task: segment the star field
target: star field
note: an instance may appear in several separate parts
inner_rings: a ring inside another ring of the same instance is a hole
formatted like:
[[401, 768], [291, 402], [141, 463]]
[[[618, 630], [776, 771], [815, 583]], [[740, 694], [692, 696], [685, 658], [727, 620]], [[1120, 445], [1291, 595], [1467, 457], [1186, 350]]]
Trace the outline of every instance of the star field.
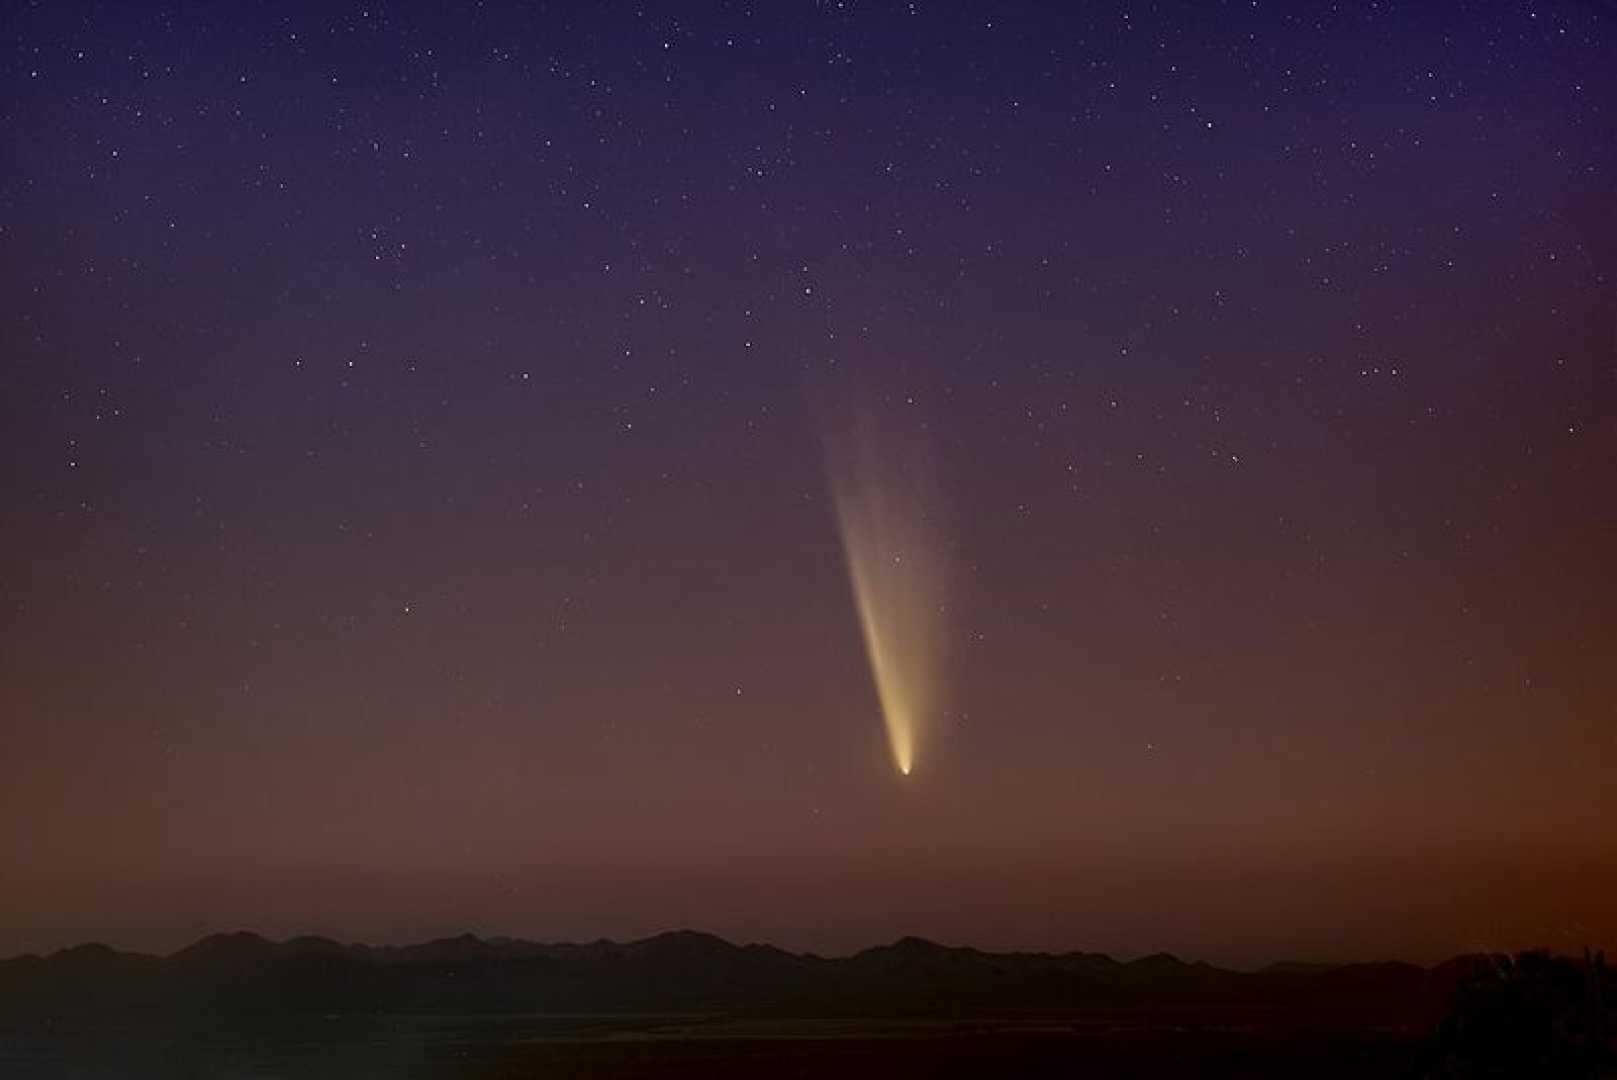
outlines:
[[[585, 940], [683, 926], [834, 951], [914, 932], [991, 947], [1165, 950], [1236, 964], [1295, 955], [1441, 957], [1469, 948], [1617, 943], [1606, 894], [1617, 885], [1617, 664], [1617, 506], [1617, 25], [1600, 5], [1203, 5], [708, 4], [673, 13], [651, 5], [302, 7], [236, 3], [170, 12], [141, 5], [17, 5], [4, 17], [0, 104], [0, 477], [0, 954], [94, 938], [153, 948], [233, 926], [377, 939], [466, 930]], [[816, 407], [850, 386], [937, 448], [937, 517], [954, 577], [937, 606], [950, 667], [922, 768], [896, 785], [842, 557]]]

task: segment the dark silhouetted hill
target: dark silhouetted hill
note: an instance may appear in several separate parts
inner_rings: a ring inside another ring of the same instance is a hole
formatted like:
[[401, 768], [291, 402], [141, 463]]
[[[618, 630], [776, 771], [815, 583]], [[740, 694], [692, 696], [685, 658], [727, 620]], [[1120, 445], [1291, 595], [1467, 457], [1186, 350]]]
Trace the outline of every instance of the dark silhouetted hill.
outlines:
[[258, 1018], [289, 1015], [679, 1013], [773, 1016], [971, 1018], [997, 1015], [1081, 1013], [1118, 1019], [1133, 1015], [1188, 1028], [1275, 1028], [1350, 1031], [1442, 1031], [1436, 1050], [1455, 1076], [1469, 1063], [1507, 1055], [1513, 1060], [1557, 1067], [1573, 1048], [1608, 1039], [1602, 1013], [1581, 1003], [1609, 980], [1604, 971], [1548, 957], [1462, 957], [1429, 969], [1407, 964], [1275, 965], [1254, 973], [1235, 972], [1159, 954], [1127, 962], [1092, 953], [994, 953], [909, 938], [842, 958], [823, 958], [760, 945], [739, 946], [708, 934], [680, 931], [628, 943], [548, 944], [465, 935], [401, 947], [350, 946], [315, 936], [276, 942], [251, 933], [216, 934], [164, 958], [91, 945], [0, 961], [0, 1026], [92, 1021], [98, 1017]]
[[1187, 1023], [1283, 1022], [1337, 1028], [1426, 1027], [1443, 1017], [1460, 984], [1497, 966], [1487, 958], [1462, 958], [1429, 970], [1407, 964], [1277, 965], [1255, 973], [1234, 972], [1161, 954], [1126, 962], [1091, 953], [993, 953], [908, 938], [838, 959], [796, 954], [763, 945], [739, 946], [711, 935], [682, 930], [628, 943], [548, 944], [465, 935], [402, 947], [347, 945], [314, 936], [276, 942], [251, 933], [214, 934], [166, 958], [125, 952], [98, 944], [0, 961], [0, 1018], [174, 1011], [203, 1014], [434, 1012], [439, 1013], [721, 1012], [802, 1016], [959, 1015], [1032, 1010], [1112, 1010], [1184, 1015]]

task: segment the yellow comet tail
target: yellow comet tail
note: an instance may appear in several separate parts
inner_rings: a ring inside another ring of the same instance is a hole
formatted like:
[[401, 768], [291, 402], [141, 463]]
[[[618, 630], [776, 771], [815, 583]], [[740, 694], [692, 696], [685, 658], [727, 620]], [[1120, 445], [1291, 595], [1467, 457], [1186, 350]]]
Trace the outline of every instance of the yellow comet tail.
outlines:
[[925, 726], [936, 708], [941, 672], [939, 613], [945, 584], [941, 548], [933, 534], [912, 475], [879, 458], [869, 443], [836, 478], [834, 494], [840, 534], [868, 659], [895, 766], [902, 775], [910, 775]]

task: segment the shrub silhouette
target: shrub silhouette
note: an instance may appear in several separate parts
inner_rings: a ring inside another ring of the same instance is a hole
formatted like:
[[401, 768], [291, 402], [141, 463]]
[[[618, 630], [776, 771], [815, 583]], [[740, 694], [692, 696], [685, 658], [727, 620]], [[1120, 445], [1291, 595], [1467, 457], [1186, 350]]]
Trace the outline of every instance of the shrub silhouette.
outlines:
[[1467, 1080], [1471, 1078], [1529, 1078], [1580, 1080], [1617, 1077], [1617, 1055], [1613, 1048], [1612, 977], [1601, 953], [1586, 954], [1582, 962], [1535, 951], [1493, 958], [1489, 969], [1458, 986], [1450, 1013], [1439, 1028], [1421, 1076], [1432, 1079]]

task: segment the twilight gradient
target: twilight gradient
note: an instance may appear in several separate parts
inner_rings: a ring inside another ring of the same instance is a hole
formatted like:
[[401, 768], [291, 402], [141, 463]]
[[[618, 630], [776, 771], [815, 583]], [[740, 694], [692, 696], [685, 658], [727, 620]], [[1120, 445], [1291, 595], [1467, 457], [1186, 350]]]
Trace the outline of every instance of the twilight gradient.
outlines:
[[[836, 951], [912, 933], [979, 945], [1174, 952], [1226, 963], [1617, 943], [1617, 482], [1617, 26], [1605, 5], [922, 4], [590, 5], [438, 11], [436, 5], [14, 5], [4, 17], [0, 113], [0, 954], [91, 940], [166, 949], [218, 928], [384, 940], [473, 931], [572, 940], [684, 927]], [[948, 576], [934, 644], [943, 664], [914, 771], [896, 777], [846, 562], [812, 387], [833, 376], [874, 386], [878, 416], [924, 430], [933, 460], [924, 521]]]

